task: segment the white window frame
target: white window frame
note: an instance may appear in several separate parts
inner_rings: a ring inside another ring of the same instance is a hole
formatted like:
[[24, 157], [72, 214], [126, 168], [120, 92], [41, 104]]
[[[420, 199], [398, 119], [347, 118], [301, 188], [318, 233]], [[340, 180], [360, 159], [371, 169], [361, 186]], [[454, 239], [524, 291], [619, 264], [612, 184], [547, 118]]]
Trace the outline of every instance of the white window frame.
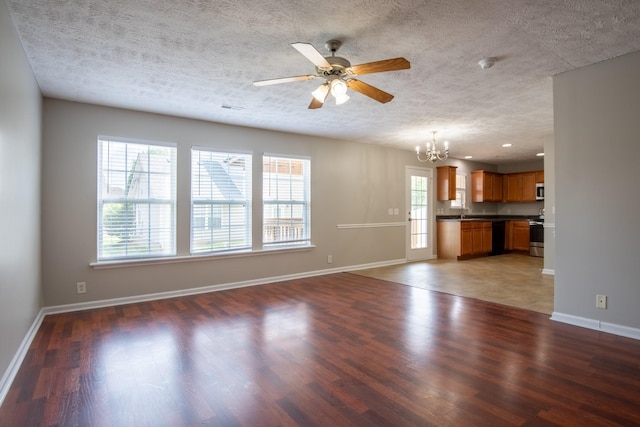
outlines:
[[464, 209], [466, 206], [466, 174], [456, 174], [456, 199], [451, 201], [451, 208], [458, 209]]
[[[252, 154], [247, 152], [236, 152], [224, 151], [209, 147], [191, 147], [191, 204], [190, 253], [199, 255], [218, 252], [251, 249], [252, 243], [252, 161]], [[214, 211], [220, 211], [220, 228], [215, 227], [217, 222], [213, 216]], [[200, 220], [201, 213], [208, 210], [211, 216], [206, 215]]]
[[[263, 247], [306, 245], [310, 245], [311, 237], [310, 206], [311, 202], [310, 179], [311, 181], [310, 158], [287, 155], [263, 153], [263, 220], [262, 229]], [[301, 162], [302, 171], [301, 175], [291, 173], [291, 164], [289, 168], [289, 173], [280, 173], [280, 162]], [[265, 165], [268, 160], [272, 165], [266, 170]], [[294, 215], [294, 210], [298, 215]]]
[[106, 136], [98, 136], [97, 195], [98, 208], [97, 223], [97, 261], [132, 260], [172, 256], [176, 256], [176, 194], [177, 172], [177, 147], [175, 143], [158, 142]]

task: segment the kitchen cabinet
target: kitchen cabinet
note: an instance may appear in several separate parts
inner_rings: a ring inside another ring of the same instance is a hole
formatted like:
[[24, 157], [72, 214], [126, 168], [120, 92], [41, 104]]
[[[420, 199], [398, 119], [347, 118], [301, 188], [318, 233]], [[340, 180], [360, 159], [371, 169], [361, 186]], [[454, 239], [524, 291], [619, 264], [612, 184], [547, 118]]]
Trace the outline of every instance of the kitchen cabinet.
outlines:
[[536, 189], [535, 172], [529, 172], [527, 173], [522, 173], [522, 201], [527, 202], [536, 201]]
[[505, 202], [520, 202], [522, 199], [522, 178], [521, 174], [509, 174], [505, 176]]
[[462, 259], [483, 256], [487, 256], [492, 249], [492, 223], [489, 221], [438, 221], [437, 226], [437, 250], [438, 258], [449, 259]]
[[511, 250], [518, 251], [529, 251], [530, 237], [530, 230], [529, 221], [525, 220], [516, 220], [514, 221], [509, 221], [512, 227], [511, 234]]
[[436, 168], [437, 170], [437, 201], [456, 200], [456, 166], [441, 166]]
[[501, 202], [503, 198], [503, 175], [493, 172], [480, 170], [478, 171], [472, 171], [471, 174], [472, 202]]
[[471, 185], [472, 191], [471, 196], [472, 202], [536, 202], [536, 184], [540, 183], [544, 183], [544, 171], [538, 171], [501, 174], [494, 172], [480, 170], [471, 172]]
[[524, 172], [522, 173], [513, 173], [504, 175], [505, 185], [505, 202], [536, 202], [536, 172]]
[[493, 245], [492, 236], [493, 236], [492, 229], [492, 222], [482, 222], [482, 248], [481, 253], [486, 254], [491, 253], [493, 249]]
[[[460, 249], [458, 254], [456, 254], [456, 257], [465, 256], [471, 256], [474, 250], [473, 247], [473, 230], [470, 223], [466, 222], [461, 222], [459, 226], [460, 228]], [[440, 255], [439, 251], [437, 255]]]

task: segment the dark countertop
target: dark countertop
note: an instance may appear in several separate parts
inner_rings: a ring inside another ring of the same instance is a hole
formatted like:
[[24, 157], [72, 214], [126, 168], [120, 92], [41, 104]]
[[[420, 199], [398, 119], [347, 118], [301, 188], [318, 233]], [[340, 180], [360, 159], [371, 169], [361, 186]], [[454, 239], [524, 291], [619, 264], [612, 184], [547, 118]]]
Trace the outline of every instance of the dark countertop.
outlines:
[[458, 215], [436, 215], [436, 221], [449, 221], [453, 222], [468, 221], [492, 221], [521, 220], [525, 220], [527, 221], [532, 220], [541, 221], [540, 215], [466, 215], [462, 218]]

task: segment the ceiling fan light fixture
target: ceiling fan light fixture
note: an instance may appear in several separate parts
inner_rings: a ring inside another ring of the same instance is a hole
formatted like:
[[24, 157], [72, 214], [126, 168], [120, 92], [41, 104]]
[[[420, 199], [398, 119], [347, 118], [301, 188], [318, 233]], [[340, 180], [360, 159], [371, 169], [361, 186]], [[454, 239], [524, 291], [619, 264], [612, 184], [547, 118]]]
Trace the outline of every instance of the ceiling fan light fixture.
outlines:
[[325, 84], [320, 85], [317, 89], [312, 92], [312, 96], [318, 101], [324, 103], [329, 92], [329, 86], [327, 83], [323, 83]]
[[347, 59], [334, 55], [343, 42], [333, 39], [326, 43], [327, 49], [331, 52], [331, 56], [324, 57], [311, 43], [297, 42], [290, 45], [315, 65], [315, 74], [302, 75], [272, 79], [253, 81], [254, 86], [262, 86], [309, 80], [319, 78], [325, 80], [322, 85], [312, 92], [312, 99], [308, 107], [310, 109], [318, 109], [323, 106], [329, 93], [335, 97], [337, 106], [346, 102], [351, 98], [347, 94], [349, 88], [357, 92], [383, 104], [391, 101], [394, 96], [364, 82], [352, 78], [352, 76], [409, 69], [411, 64], [404, 58], [400, 57], [360, 64], [353, 66]]
[[345, 103], [346, 102], [351, 98], [345, 93], [346, 94], [342, 94], [334, 95], [334, 96], [336, 100], [336, 105], [340, 105]]
[[346, 95], [348, 86], [347, 86], [346, 82], [338, 78], [331, 80], [331, 93], [334, 97], [338, 98], [339, 96]]
[[336, 77], [331, 80], [329, 84], [331, 93], [334, 97], [336, 101], [336, 105], [341, 105], [348, 101], [351, 98], [347, 94], [348, 86], [346, 82], [340, 78]]

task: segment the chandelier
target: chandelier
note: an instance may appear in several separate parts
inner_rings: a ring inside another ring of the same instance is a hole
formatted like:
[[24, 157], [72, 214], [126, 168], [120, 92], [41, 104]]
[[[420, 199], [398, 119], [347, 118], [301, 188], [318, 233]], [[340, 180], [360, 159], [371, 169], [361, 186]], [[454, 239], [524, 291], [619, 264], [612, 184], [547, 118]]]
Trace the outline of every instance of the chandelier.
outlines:
[[432, 131], [433, 136], [432, 138], [432, 142], [426, 142], [426, 158], [421, 158], [420, 147], [416, 146], [417, 159], [421, 162], [428, 162], [434, 163], [438, 160], [443, 161], [447, 159], [449, 151], [448, 148], [448, 141], [445, 141], [444, 146], [444, 153], [442, 156], [440, 151], [436, 147], [435, 135], [437, 131]]

